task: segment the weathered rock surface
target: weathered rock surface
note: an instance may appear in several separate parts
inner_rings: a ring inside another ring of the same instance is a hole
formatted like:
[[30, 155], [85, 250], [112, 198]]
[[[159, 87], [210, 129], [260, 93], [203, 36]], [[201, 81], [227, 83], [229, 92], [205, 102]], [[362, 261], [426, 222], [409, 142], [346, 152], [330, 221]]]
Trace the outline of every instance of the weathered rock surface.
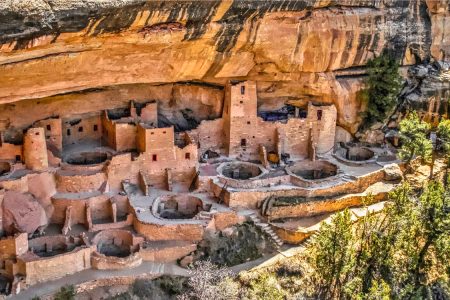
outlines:
[[403, 174], [398, 164], [393, 163], [395, 164], [391, 164], [385, 165], [383, 169], [385, 173], [385, 178], [383, 178], [387, 181], [399, 181], [403, 178]]
[[47, 225], [48, 221], [45, 210], [31, 194], [25, 194], [14, 191], [6, 191], [4, 197], [3, 204], [3, 223], [4, 229], [7, 234], [12, 234], [19, 232], [33, 233], [39, 228]]
[[[279, 107], [286, 101], [306, 101], [313, 100], [336, 104], [338, 111], [338, 124], [353, 133], [357, 130], [360, 110], [365, 109], [357, 94], [361, 86], [361, 69], [369, 59], [388, 47], [406, 65], [431, 58], [443, 59], [450, 54], [450, 41], [445, 38], [449, 27], [449, 3], [445, 0], [383, 0], [346, 1], [320, 0], [250, 1], [226, 0], [209, 1], [79, 0], [18, 0], [0, 2], [0, 103], [10, 103], [25, 99], [47, 97], [80, 91], [95, 98], [96, 91], [114, 88], [122, 92], [143, 85], [192, 81], [222, 84], [229, 79], [250, 79], [259, 81], [260, 106]], [[196, 91], [192, 91], [190, 102], [206, 100]], [[213, 110], [221, 106], [220, 101], [212, 104]]]

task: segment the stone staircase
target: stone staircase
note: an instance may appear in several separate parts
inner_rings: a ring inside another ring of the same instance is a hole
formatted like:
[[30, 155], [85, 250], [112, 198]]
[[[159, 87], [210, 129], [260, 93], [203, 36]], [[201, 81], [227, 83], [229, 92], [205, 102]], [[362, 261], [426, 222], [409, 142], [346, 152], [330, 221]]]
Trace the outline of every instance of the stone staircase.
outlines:
[[270, 224], [264, 222], [254, 213], [252, 213], [248, 215], [248, 216], [252, 222], [266, 234], [274, 245], [276, 249], [279, 249], [283, 244], [283, 242], [270, 226]]

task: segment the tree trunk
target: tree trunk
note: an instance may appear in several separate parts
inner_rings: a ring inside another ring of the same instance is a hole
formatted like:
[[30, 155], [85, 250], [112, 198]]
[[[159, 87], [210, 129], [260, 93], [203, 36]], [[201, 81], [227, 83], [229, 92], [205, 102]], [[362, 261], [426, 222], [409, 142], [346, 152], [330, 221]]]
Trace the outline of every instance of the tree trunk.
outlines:
[[415, 290], [419, 289], [421, 276], [421, 271], [424, 265], [425, 261], [425, 255], [426, 255], [429, 248], [434, 240], [434, 234], [430, 234], [427, 239], [424, 245], [419, 253], [419, 255], [416, 267], [414, 272], [415, 278]]
[[435, 158], [435, 151], [432, 151], [432, 158], [431, 162], [430, 169], [429, 179], [433, 179], [434, 173], [433, 175], [434, 170]]

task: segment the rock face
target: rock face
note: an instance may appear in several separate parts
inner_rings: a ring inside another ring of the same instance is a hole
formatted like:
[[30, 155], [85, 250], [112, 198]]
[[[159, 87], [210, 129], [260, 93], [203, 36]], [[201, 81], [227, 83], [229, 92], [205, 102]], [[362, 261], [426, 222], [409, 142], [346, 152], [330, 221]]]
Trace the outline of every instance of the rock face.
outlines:
[[[0, 103], [9, 103], [27, 99], [43, 98], [46, 103], [54, 101], [54, 97], [74, 97], [70, 93], [81, 92], [88, 97], [96, 97], [100, 93], [113, 89], [125, 98], [128, 90], [144, 86], [154, 90], [162, 84], [186, 82], [211, 83], [222, 85], [229, 79], [244, 79], [257, 80], [261, 110], [278, 108], [288, 101], [299, 101], [305, 103], [310, 100], [337, 104], [339, 125], [353, 133], [357, 130], [360, 110], [365, 109], [358, 96], [366, 61], [387, 48], [407, 65], [432, 58], [445, 60], [450, 53], [450, 42], [447, 38], [450, 19], [450, 4], [445, 0], [342, 0], [288, 0], [280, 1], [234, 0], [194, 1], [94, 0], [19, 0], [0, 2]], [[205, 98], [199, 94], [200, 89], [191, 89], [189, 101], [218, 101], [211, 104], [214, 110], [221, 107], [220, 98]], [[218, 89], [214, 86], [207, 86], [213, 93]], [[164, 98], [169, 103], [176, 95]]]
[[34, 233], [38, 228], [48, 225], [48, 220], [44, 208], [39, 203], [31, 194], [25, 194], [13, 191], [7, 191], [4, 196], [3, 204], [3, 225], [7, 234], [13, 234], [19, 232]]

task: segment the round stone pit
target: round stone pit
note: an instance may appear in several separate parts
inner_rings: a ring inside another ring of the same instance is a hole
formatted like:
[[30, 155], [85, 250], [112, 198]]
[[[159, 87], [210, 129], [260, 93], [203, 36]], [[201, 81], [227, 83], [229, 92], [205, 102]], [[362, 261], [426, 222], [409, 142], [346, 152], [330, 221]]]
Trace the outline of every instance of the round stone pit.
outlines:
[[158, 208], [156, 213], [160, 218], [167, 219], [191, 219], [195, 217], [199, 212], [206, 210], [201, 199], [197, 197], [189, 195], [181, 195], [169, 195], [163, 196], [158, 199], [157, 208]]
[[256, 164], [247, 162], [233, 162], [229, 163], [225, 163], [219, 166], [218, 170], [217, 170], [219, 174], [223, 175], [224, 177], [229, 178], [235, 180], [247, 180], [254, 179], [260, 176], [264, 173], [264, 169], [260, 166]]
[[74, 153], [68, 156], [65, 160], [67, 164], [83, 166], [93, 165], [97, 165], [102, 163], [108, 160], [109, 156], [107, 152], [77, 152], [79, 153]]
[[301, 161], [296, 163], [290, 166], [285, 169], [290, 173], [305, 180], [313, 181], [317, 180], [321, 180], [332, 177], [336, 175], [338, 171], [338, 167], [330, 162], [322, 160], [316, 161]]

